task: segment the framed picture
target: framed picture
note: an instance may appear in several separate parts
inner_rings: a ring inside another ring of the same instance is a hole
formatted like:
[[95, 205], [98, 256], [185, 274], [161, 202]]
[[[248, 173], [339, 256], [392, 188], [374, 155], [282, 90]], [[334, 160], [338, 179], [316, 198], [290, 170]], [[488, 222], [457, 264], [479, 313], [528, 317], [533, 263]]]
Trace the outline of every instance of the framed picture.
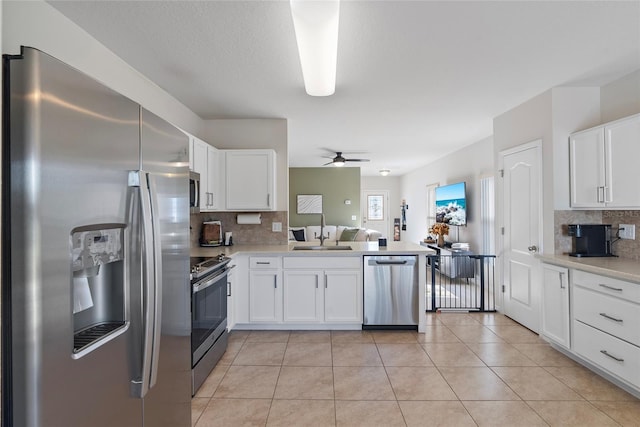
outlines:
[[322, 201], [322, 195], [297, 195], [297, 214], [320, 214], [323, 212]]

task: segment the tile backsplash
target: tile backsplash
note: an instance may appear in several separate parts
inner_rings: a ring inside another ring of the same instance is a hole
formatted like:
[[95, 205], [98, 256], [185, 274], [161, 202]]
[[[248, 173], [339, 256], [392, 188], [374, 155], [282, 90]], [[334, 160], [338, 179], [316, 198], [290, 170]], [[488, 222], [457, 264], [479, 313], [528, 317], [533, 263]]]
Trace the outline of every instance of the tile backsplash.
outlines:
[[[208, 212], [195, 214], [191, 214], [190, 219], [191, 230], [190, 235], [191, 247], [198, 247], [203, 221], [220, 220], [222, 224], [223, 233], [230, 231], [233, 233], [233, 240], [234, 244], [261, 244], [268, 245], [288, 243], [288, 225], [287, 221], [288, 217], [286, 211], [270, 211], [261, 213], [262, 224], [238, 225], [236, 219], [238, 212]], [[272, 232], [272, 222], [280, 222], [282, 225], [282, 232]]]
[[567, 224], [585, 223], [606, 224], [611, 224], [614, 231], [617, 231], [620, 224], [632, 224], [636, 225], [636, 240], [614, 240], [613, 247], [613, 253], [619, 257], [636, 260], [640, 260], [640, 211], [636, 210], [564, 210], [560, 211], [555, 211], [554, 220], [555, 244], [555, 254], [561, 254], [570, 252], [572, 248], [572, 238], [567, 235]]

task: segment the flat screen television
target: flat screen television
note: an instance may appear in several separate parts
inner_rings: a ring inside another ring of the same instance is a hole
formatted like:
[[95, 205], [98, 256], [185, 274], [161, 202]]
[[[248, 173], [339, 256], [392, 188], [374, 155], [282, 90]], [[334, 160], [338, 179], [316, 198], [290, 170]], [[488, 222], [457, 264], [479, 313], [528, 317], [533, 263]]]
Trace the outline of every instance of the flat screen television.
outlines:
[[467, 221], [466, 190], [465, 181], [453, 184], [440, 186], [435, 189], [436, 215], [436, 222], [459, 226], [466, 225]]

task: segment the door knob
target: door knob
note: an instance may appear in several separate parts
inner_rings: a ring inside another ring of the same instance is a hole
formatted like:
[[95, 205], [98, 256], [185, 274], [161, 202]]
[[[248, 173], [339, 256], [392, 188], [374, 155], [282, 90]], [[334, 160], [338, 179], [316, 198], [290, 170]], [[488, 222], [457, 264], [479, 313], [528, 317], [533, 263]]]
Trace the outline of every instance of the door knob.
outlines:
[[533, 253], [537, 252], [538, 249], [537, 246], [533, 245], [531, 246], [529, 246], [528, 249], [529, 252], [535, 252]]

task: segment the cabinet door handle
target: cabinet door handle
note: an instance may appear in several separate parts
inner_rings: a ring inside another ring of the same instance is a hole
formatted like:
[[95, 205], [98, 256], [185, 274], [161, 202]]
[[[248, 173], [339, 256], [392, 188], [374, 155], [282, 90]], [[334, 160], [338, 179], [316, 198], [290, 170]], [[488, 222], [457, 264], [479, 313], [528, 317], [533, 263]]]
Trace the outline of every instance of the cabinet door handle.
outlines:
[[315, 286], [317, 290], [319, 286], [318, 281], [319, 283], [319, 280], [317, 274], [316, 277], [316, 281]]
[[270, 204], [270, 193], [268, 193], [267, 196], [267, 207], [271, 207]]
[[274, 276], [274, 289], [277, 289], [277, 276]]
[[616, 322], [623, 323], [623, 319], [619, 319], [608, 315], [605, 313], [599, 313], [599, 315], [608, 319], [612, 320]]
[[608, 200], [607, 195], [609, 188], [608, 186], [603, 186], [603, 202], [606, 203], [611, 202], [611, 199], [609, 199]]
[[257, 260], [256, 264], [261, 265], [270, 265], [270, 262], [258, 261]]
[[606, 197], [606, 189], [609, 188], [605, 186], [601, 186], [599, 187], [598, 188], [598, 197], [597, 195], [598, 200], [596, 200], [600, 203], [605, 203], [607, 202]]
[[324, 281], [325, 285], [325, 289], [329, 288], [328, 287], [328, 279], [326, 275], [325, 274]]
[[604, 284], [599, 284], [600, 287], [603, 287], [607, 289], [615, 291], [622, 292], [623, 290], [622, 288], [618, 288], [612, 287], [608, 285]]
[[624, 360], [623, 358], [619, 358], [610, 354], [605, 350], [600, 350], [600, 352], [606, 356], [619, 362], [624, 362]]
[[557, 272], [559, 273], [560, 287], [561, 289], [565, 289], [567, 287], [565, 286], [564, 285], [564, 272]]
[[230, 298], [231, 294], [231, 282], [227, 282], [228, 290], [227, 296], [229, 296]]

